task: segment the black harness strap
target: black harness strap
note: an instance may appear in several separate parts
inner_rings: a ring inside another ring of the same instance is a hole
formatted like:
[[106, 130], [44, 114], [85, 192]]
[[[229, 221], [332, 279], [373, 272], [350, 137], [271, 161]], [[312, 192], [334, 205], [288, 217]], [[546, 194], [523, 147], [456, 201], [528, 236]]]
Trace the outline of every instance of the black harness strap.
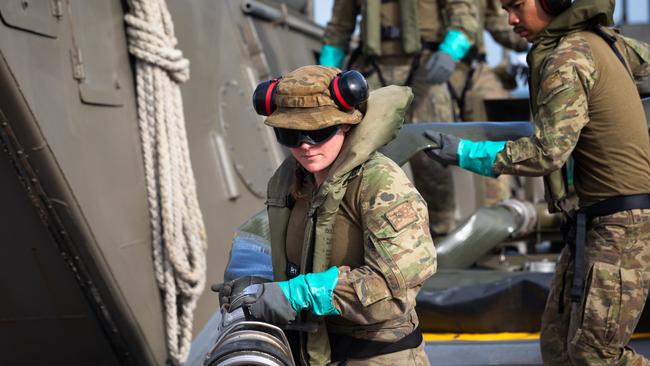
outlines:
[[420, 65], [421, 54], [419, 51], [413, 58], [409, 72], [408, 76], [404, 83], [404, 86], [409, 86], [412, 84], [413, 78], [416, 72]]
[[387, 86], [387, 84], [380, 67], [379, 66], [378, 62], [376, 57], [370, 57], [370, 63], [377, 74], [380, 82], [382, 86], [383, 87]]
[[571, 297], [571, 301], [577, 303], [580, 301], [584, 287], [585, 271], [585, 257], [586, 227], [587, 218], [583, 211], [576, 211], [576, 226], [575, 245], [574, 254], [575, 268], [570, 295]]
[[413, 332], [396, 342], [387, 342], [359, 339], [347, 335], [330, 333], [329, 335], [332, 354], [331, 355], [333, 362], [342, 361], [349, 359], [354, 359], [367, 358], [397, 352], [409, 349], [417, 348], [423, 341], [422, 333], [420, 328], [416, 327]]

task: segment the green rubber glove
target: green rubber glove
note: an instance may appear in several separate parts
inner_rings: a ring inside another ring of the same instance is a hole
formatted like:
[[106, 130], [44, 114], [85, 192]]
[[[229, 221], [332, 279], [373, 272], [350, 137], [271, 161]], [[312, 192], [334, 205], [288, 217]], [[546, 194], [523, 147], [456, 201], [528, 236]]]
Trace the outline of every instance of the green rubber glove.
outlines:
[[506, 141], [484, 141], [476, 142], [435, 131], [428, 131], [424, 134], [438, 146], [425, 151], [429, 156], [445, 164], [457, 165], [465, 169], [484, 176], [493, 177], [492, 168], [497, 154], [505, 148]]
[[332, 67], [341, 68], [343, 61], [345, 57], [345, 51], [339, 48], [328, 44], [324, 44], [321, 49], [319, 60], [319, 64], [324, 66], [328, 66]]
[[318, 316], [333, 315], [340, 315], [340, 313], [334, 306], [332, 302], [333, 291], [338, 281], [338, 267], [332, 267], [326, 271], [318, 273], [314, 273], [302, 274], [288, 281], [278, 282], [280, 288], [291, 305], [296, 312], [306, 309]]
[[446, 33], [445, 37], [439, 47], [439, 51], [447, 53], [456, 62], [460, 61], [467, 53], [471, 47], [470, 41], [462, 31], [451, 29]]
[[496, 155], [505, 148], [506, 141], [485, 141], [475, 142], [468, 140], [460, 139], [458, 147], [459, 166], [465, 169], [484, 176], [491, 177], [495, 177], [492, 171], [492, 167], [496, 158]]
[[326, 271], [319, 273], [302, 274], [288, 281], [253, 284], [248, 286], [230, 302], [230, 311], [242, 307], [247, 308], [250, 315], [254, 319], [278, 325], [285, 325], [295, 321], [298, 313], [302, 310], [307, 310], [318, 316], [335, 315], [341, 314], [332, 304], [332, 295], [338, 281], [338, 267], [332, 267]]

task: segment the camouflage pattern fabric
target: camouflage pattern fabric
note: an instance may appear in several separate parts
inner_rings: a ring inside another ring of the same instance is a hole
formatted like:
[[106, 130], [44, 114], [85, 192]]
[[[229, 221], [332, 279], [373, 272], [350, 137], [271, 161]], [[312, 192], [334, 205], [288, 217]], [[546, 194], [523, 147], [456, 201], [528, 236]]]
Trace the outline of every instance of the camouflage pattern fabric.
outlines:
[[[379, 153], [374, 153], [364, 165], [360, 173], [347, 184], [347, 189], [336, 217], [332, 238], [348, 237], [348, 243], [333, 243], [333, 251], [344, 251], [349, 254], [344, 257], [335, 256], [331, 264], [339, 267], [339, 278], [333, 294], [332, 302], [341, 315], [325, 317], [329, 333], [344, 334], [357, 338], [388, 342], [396, 341], [413, 332], [418, 323], [415, 307], [415, 299], [424, 281], [436, 271], [436, 254], [428, 227], [426, 204], [406, 175], [393, 161]], [[413, 349], [375, 357], [364, 360], [370, 364], [381, 364], [387, 360], [395, 360], [392, 355], [411, 356], [418, 360], [414, 365], [423, 364], [427, 358], [423, 351]], [[304, 184], [301, 196], [316, 197], [313, 185]], [[351, 258], [362, 257], [362, 264], [353, 266]]]
[[265, 124], [273, 127], [304, 130], [315, 130], [339, 124], [358, 124], [362, 118], [361, 112], [356, 109], [349, 111], [340, 110], [330, 95], [329, 86], [332, 80], [342, 71], [338, 68], [315, 65], [309, 65], [295, 69], [282, 77], [276, 87], [275, 101], [277, 108], [272, 114], [265, 119]]
[[[479, 56], [479, 60], [472, 62], [462, 62], [458, 64], [450, 80], [450, 86], [457, 99], [455, 106], [455, 113], [464, 121], [488, 121], [483, 101], [489, 99], [500, 99], [509, 97], [510, 93], [505, 89], [501, 81], [485, 61], [481, 61]], [[478, 22], [476, 26], [476, 51], [478, 55], [485, 55], [483, 34], [486, 29], [498, 43], [506, 48], [524, 52], [528, 46], [527, 40], [516, 34], [508, 23], [507, 15], [502, 8], [499, 0], [477, 0], [478, 14]], [[511, 193], [510, 187], [512, 178], [507, 176], [501, 176], [497, 178], [481, 177], [484, 189], [484, 196], [483, 205], [492, 205], [510, 197]]]
[[577, 143], [582, 129], [590, 121], [588, 97], [587, 92], [593, 87], [598, 75], [591, 53], [589, 45], [581, 33], [575, 33], [564, 38], [547, 60], [536, 98], [538, 110], [533, 121], [535, 125], [534, 136], [509, 142], [504, 150], [497, 155], [493, 168], [494, 174], [511, 174], [527, 176], [541, 176], [561, 168], [571, 154]]
[[589, 69], [575, 68], [576, 63], [594, 70], [593, 60], [589, 59], [588, 46], [582, 38], [569, 36], [558, 46], [553, 54], [549, 57], [537, 99], [540, 103], [538, 112], [534, 119], [535, 127], [533, 137], [508, 142], [505, 149], [497, 155], [493, 169], [496, 174], [545, 175], [560, 168], [566, 162], [577, 143], [582, 129], [589, 121], [588, 97], [584, 90], [589, 90], [593, 82], [594, 75]]
[[[478, 26], [476, 0], [449, 0], [443, 1], [417, 0], [417, 13], [427, 15], [418, 19], [419, 31], [423, 41], [441, 43], [448, 27], [452, 27], [465, 33], [472, 44], [478, 39], [479, 31]], [[350, 51], [350, 42], [357, 23], [357, 18], [369, 1], [365, 0], [335, 0], [332, 9], [332, 16], [326, 27], [323, 37], [323, 43], [334, 46], [346, 52]], [[398, 9], [397, 5], [390, 2], [383, 2], [381, 18], [382, 25], [394, 25], [399, 26], [399, 18], [398, 14], [391, 13], [390, 9]], [[403, 64], [407, 64], [410, 60], [403, 60]], [[389, 40], [383, 43], [391, 43]]]
[[[454, 216], [455, 210], [455, 194], [451, 170], [420, 152], [412, 157], [409, 162], [412, 170], [415, 185], [427, 203], [431, 230], [434, 235], [441, 236], [451, 231], [455, 226]], [[425, 81], [424, 74], [425, 70], [422, 66], [417, 71], [411, 86], [414, 93], [414, 100], [410, 112], [407, 116], [406, 123], [433, 122], [451, 122], [457, 119], [453, 111], [453, 105], [447, 84], [429, 84]], [[422, 54], [422, 64], [428, 58], [428, 54]]]
[[[326, 180], [318, 188], [311, 184], [301, 184], [313, 178], [299, 167], [293, 157], [287, 158], [270, 180], [267, 199], [275, 279], [286, 278], [286, 260], [294, 245], [299, 246], [300, 272], [318, 273], [334, 265], [339, 267], [339, 281], [333, 296], [334, 305], [341, 309], [341, 316], [308, 319], [319, 324], [318, 332], [302, 334], [300, 342], [302, 364], [323, 365], [331, 359], [328, 333], [342, 333], [358, 338], [395, 341], [412, 332], [418, 322], [414, 307], [414, 299], [424, 280], [436, 270], [436, 257], [428, 226], [426, 205], [404, 173], [394, 162], [375, 151], [393, 138], [403, 123], [405, 112], [413, 99], [409, 87], [388, 86], [370, 93], [367, 110], [362, 121], [346, 134], [344, 146], [329, 171]], [[289, 205], [287, 198], [290, 193], [296, 200]], [[302, 204], [307, 209], [299, 210]]]
[[[453, 182], [450, 170], [429, 158], [423, 153], [419, 153], [410, 160], [415, 185], [427, 202], [431, 229], [434, 235], [444, 235], [455, 227], [454, 218], [455, 207]], [[476, 0], [448, 0], [444, 2], [430, 1], [418, 1], [418, 13], [427, 15], [417, 21], [421, 26], [420, 32], [423, 40], [436, 43], [441, 42], [448, 28], [453, 28], [463, 31], [473, 45], [483, 35], [479, 27]], [[420, 61], [420, 66], [416, 73], [410, 86], [413, 90], [414, 98], [412, 109], [406, 119], [405, 123], [432, 122], [450, 122], [458, 119], [454, 112], [450, 94], [447, 86], [443, 84], [433, 85], [425, 82], [424, 65], [430, 54], [429, 50], [423, 50]], [[348, 51], [351, 36], [355, 28], [357, 15], [361, 13], [366, 0], [335, 0], [333, 7], [332, 17], [325, 30], [323, 42]], [[380, 57], [378, 64], [386, 83], [390, 85], [402, 85], [407, 80], [413, 58], [406, 56]], [[361, 56], [357, 63], [351, 67], [365, 71], [373, 70], [369, 62]], [[382, 86], [375, 71], [368, 79], [372, 90]], [[382, 19], [391, 19], [390, 13]]]
[[644, 307], [650, 281], [650, 209], [621, 211], [612, 215], [595, 218], [588, 225], [586, 248], [586, 285], [580, 304], [571, 304], [570, 291], [574, 270], [574, 263], [568, 246], [562, 251], [542, 320], [541, 341], [542, 356], [545, 365], [650, 365], [649, 361], [627, 346]]
[[[584, 207], [609, 197], [650, 192], [650, 164], [648, 160], [650, 145], [638, 95], [629, 74], [605, 42], [593, 32], [581, 31], [564, 36], [545, 58], [540, 70], [539, 84], [530, 84], [533, 97], [534, 136], [509, 142], [497, 156], [492, 172], [532, 176], [548, 175], [559, 170], [572, 153], [576, 163], [574, 183], [580, 206]], [[627, 345], [644, 305], [649, 281], [648, 268], [650, 257], [650, 211], [630, 210], [592, 220], [588, 227], [586, 253], [586, 285], [581, 304], [572, 306], [569, 299], [574, 264], [568, 248], [562, 253], [542, 321], [541, 345], [544, 362], [549, 365], [646, 365], [648, 361], [636, 354]], [[631, 67], [635, 76], [637, 68]], [[616, 158], [621, 153], [625, 158]]]
[[[413, 174], [415, 186], [427, 203], [431, 231], [435, 235], [443, 235], [454, 228], [454, 214], [455, 208], [453, 180], [450, 169], [431, 159], [423, 153], [418, 153], [409, 161]], [[455, 120], [453, 104], [447, 84], [430, 84], [425, 81], [423, 66], [416, 71], [411, 87], [414, 94], [412, 106], [405, 119], [405, 123], [432, 122], [451, 122]], [[410, 63], [400, 64], [390, 60], [378, 63], [385, 81], [389, 84], [402, 84], [407, 78], [411, 68]], [[376, 72], [367, 78], [371, 89], [382, 87]], [[427, 50], [421, 56], [421, 63], [425, 63], [430, 54]]]
[[[349, 226], [361, 227], [363, 232], [363, 265], [356, 268], [347, 268], [345, 259], [332, 265], [340, 265], [339, 280], [334, 291], [333, 303], [345, 321], [340, 321], [333, 316], [328, 324], [329, 331], [336, 333], [345, 331], [354, 337], [384, 341], [395, 341], [411, 333], [417, 323], [417, 316], [414, 311], [416, 295], [424, 281], [436, 271], [436, 256], [428, 226], [426, 204], [406, 175], [393, 161], [376, 152], [363, 168], [359, 184], [349, 186], [357, 188], [357, 192], [348, 190], [343, 206], [357, 208], [345, 216], [351, 219], [355, 217], [361, 218], [361, 222], [345, 225], [335, 225], [334, 230], [350, 232]], [[375, 329], [369, 333], [367, 326]]]
[[[504, 88], [502, 83], [486, 62], [476, 62], [472, 73], [472, 67], [466, 63], [461, 62], [457, 66], [450, 80], [450, 85], [456, 98], [463, 99], [462, 105], [458, 99], [454, 105], [456, 113], [460, 116], [463, 121], [487, 121], [487, 116], [484, 105], [484, 100], [493, 99], [501, 99], [509, 97], [509, 92]], [[497, 178], [485, 177], [479, 177], [483, 183], [484, 193], [484, 197], [482, 205], [492, 205], [511, 197], [511, 192], [510, 187], [512, 178], [506, 175], [503, 175]], [[469, 88], [465, 90], [467, 84]]]

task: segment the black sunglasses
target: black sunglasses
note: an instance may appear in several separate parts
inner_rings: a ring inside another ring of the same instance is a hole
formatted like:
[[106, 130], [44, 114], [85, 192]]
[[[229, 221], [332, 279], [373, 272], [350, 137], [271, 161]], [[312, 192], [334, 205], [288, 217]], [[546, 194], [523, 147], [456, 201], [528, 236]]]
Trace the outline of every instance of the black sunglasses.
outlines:
[[311, 145], [316, 145], [324, 143], [335, 135], [339, 130], [339, 125], [332, 126], [316, 130], [307, 131], [274, 127], [274, 131], [278, 142], [283, 145], [292, 148], [297, 148], [304, 142], [305, 142]]

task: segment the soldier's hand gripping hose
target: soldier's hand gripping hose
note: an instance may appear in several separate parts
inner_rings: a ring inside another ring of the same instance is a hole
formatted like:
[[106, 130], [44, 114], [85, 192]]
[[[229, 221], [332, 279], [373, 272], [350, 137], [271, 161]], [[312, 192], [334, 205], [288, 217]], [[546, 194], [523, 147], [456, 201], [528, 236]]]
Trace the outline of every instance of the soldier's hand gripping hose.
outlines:
[[476, 142], [435, 131], [426, 131], [425, 136], [433, 141], [439, 147], [426, 150], [425, 151], [428, 156], [445, 164], [457, 165], [465, 169], [484, 176], [494, 177], [492, 169], [497, 154], [505, 148], [506, 141], [480, 141]]
[[455, 136], [433, 131], [428, 131], [424, 134], [435, 143], [439, 147], [425, 150], [426, 154], [433, 159], [438, 161], [446, 165], [458, 165], [458, 146], [460, 139]]
[[246, 288], [251, 285], [257, 284], [261, 284], [269, 281], [270, 280], [261, 277], [253, 276], [244, 276], [234, 280], [212, 285], [211, 290], [219, 293], [219, 303], [220, 307], [231, 303], [231, 300], [238, 296]]
[[339, 315], [340, 313], [334, 306], [332, 302], [333, 291], [338, 281], [338, 267], [332, 267], [325, 272], [302, 274], [288, 281], [255, 284], [247, 287], [237, 298], [232, 298], [231, 307], [241, 306], [253, 319], [267, 322], [278, 325], [285, 325], [295, 320], [298, 313], [304, 309], [318, 316]]
[[447, 33], [443, 41], [436, 52], [432, 53], [425, 65], [426, 75], [427, 82], [434, 84], [444, 83], [450, 78], [455, 69], [456, 63], [462, 59], [467, 53], [471, 47], [471, 45], [467, 37], [461, 30], [450, 29]]

